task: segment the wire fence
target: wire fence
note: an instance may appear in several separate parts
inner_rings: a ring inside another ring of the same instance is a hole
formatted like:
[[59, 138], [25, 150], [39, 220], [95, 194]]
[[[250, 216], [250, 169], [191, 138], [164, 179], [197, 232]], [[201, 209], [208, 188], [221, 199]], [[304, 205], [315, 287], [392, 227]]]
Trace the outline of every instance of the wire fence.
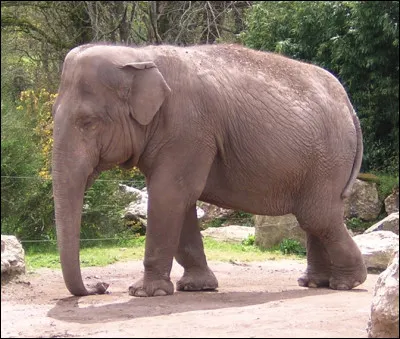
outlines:
[[[129, 183], [134, 183], [141, 184], [145, 183], [145, 180], [138, 180], [128, 179], [130, 178], [124, 179], [119, 178], [117, 179], [96, 179], [96, 183], [97, 181], [102, 182], [125, 182], [129, 181]], [[38, 176], [8, 176], [2, 175], [1, 178], [14, 179], [32, 179], [39, 180], [50, 181], [53, 179], [49, 178], [46, 178]]]
[[[246, 212], [245, 215], [237, 216], [242, 212], [238, 211], [221, 209], [221, 211], [225, 211], [225, 213], [220, 213], [213, 217], [208, 216], [206, 211], [201, 206], [197, 206], [205, 212], [203, 217], [199, 218], [199, 222], [207, 227], [218, 227], [232, 225], [253, 226], [252, 217], [254, 216]], [[96, 179], [96, 182], [114, 182], [120, 185], [122, 184], [142, 191], [145, 186], [146, 181], [144, 180], [130, 179], [112, 178], [110, 179]], [[80, 242], [101, 241], [128, 241], [137, 238], [137, 236], [126, 236], [122, 237], [88, 238], [81, 238]], [[50, 181], [53, 179], [36, 176], [15, 176], [1, 175], [2, 182], [3, 184], [3, 179], [20, 180], [31, 180]], [[56, 243], [57, 239], [21, 239], [21, 243]], [[96, 210], [101, 212], [103, 210], [111, 206], [108, 204], [96, 204]], [[133, 198], [135, 193], [131, 192], [126, 193], [132, 193]], [[137, 200], [137, 196], [131, 200]], [[85, 200], [84, 202], [84, 210], [85, 208]]]

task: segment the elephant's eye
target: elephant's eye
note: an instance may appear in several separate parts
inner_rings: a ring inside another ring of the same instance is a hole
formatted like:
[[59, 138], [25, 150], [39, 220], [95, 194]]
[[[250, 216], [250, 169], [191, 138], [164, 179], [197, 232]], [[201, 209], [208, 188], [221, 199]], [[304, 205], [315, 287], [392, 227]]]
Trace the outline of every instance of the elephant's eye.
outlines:
[[78, 123], [79, 128], [82, 132], [86, 132], [91, 131], [96, 129], [98, 125], [97, 121], [92, 119], [81, 119]]

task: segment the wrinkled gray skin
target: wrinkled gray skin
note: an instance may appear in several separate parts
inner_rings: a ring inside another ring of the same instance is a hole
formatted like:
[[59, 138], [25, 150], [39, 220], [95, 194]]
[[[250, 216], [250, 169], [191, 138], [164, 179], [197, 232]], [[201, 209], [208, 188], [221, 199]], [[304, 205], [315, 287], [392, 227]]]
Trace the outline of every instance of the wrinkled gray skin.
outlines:
[[195, 205], [197, 200], [261, 215], [277, 216], [293, 212], [307, 236], [307, 271], [297, 280], [301, 286], [315, 287], [328, 286], [333, 289], [351, 289], [365, 281], [367, 273], [359, 250], [343, 225], [343, 198], [348, 195], [359, 170], [362, 156], [362, 138], [359, 122], [343, 88], [335, 78], [323, 69], [276, 55], [250, 50], [234, 45], [211, 45], [183, 48], [168, 46], [153, 46], [138, 48], [115, 46], [88, 45], [74, 48], [65, 58], [58, 98], [53, 109], [54, 120], [53, 181], [58, 242], [64, 280], [69, 291], [76, 296], [106, 292], [108, 285], [85, 286], [80, 273], [79, 248], [81, 214], [84, 192], [100, 172], [118, 165], [124, 168], [138, 167], [145, 174], [149, 198], [148, 221], [144, 262], [144, 277], [129, 287], [129, 294], [136, 296], [152, 296], [171, 295], [175, 290], [169, 276], [174, 257], [185, 270], [177, 285], [177, 290], [205, 290], [217, 288], [218, 282], [207, 264], [197, 220]]

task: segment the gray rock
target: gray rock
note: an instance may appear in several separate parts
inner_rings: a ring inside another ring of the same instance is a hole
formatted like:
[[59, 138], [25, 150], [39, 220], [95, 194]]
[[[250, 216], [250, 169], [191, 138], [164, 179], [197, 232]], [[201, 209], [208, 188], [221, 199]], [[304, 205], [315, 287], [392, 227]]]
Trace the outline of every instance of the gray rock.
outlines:
[[345, 217], [348, 218], [354, 218], [352, 217], [360, 218], [366, 221], [374, 220], [378, 217], [382, 207], [382, 203], [379, 199], [376, 183], [372, 182], [368, 182], [357, 179], [354, 183], [350, 197], [345, 200]]
[[387, 197], [384, 201], [385, 206], [385, 210], [388, 215], [395, 212], [399, 212], [399, 189], [398, 187], [394, 189], [392, 194]]
[[15, 236], [5, 235], [1, 235], [1, 275], [2, 279], [9, 278], [25, 273], [24, 249], [21, 244]]
[[199, 201], [198, 204], [198, 208], [200, 208], [204, 211], [204, 215], [202, 219], [202, 221], [209, 221], [214, 219], [225, 218], [229, 218], [235, 211], [236, 210], [229, 209], [225, 209], [212, 204], [207, 203]]
[[254, 227], [241, 226], [233, 225], [228, 226], [220, 227], [211, 227], [201, 232], [203, 236], [211, 237], [216, 240], [229, 242], [236, 243], [240, 243], [246, 239], [250, 236], [255, 234], [255, 230]]
[[399, 235], [399, 212], [395, 212], [378, 222], [373, 225], [365, 231], [364, 230], [364, 234], [370, 233], [372, 232], [384, 230], [385, 231], [391, 231], [396, 234]]
[[399, 338], [399, 254], [398, 249], [393, 256], [391, 262], [385, 271], [380, 274], [375, 286], [371, 309], [370, 317], [368, 323], [367, 332], [369, 338]]
[[299, 241], [302, 245], [306, 246], [306, 233], [300, 228], [296, 217], [292, 214], [288, 214], [283, 216], [267, 216], [255, 215], [255, 244], [260, 247], [266, 249], [277, 245], [284, 239], [293, 239]]
[[399, 236], [391, 231], [377, 231], [369, 233], [354, 236], [353, 239], [359, 247], [366, 265], [369, 270], [382, 271], [386, 269], [392, 257], [394, 252], [399, 249]]

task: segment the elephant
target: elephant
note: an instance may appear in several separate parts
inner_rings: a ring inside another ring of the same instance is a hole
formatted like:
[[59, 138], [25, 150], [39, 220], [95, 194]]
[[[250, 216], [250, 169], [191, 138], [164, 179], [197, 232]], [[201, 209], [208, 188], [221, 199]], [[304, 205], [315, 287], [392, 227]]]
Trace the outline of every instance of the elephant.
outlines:
[[[323, 68], [274, 53], [254, 50], [237, 44], [222, 44], [183, 46], [165, 45], [130, 46], [108, 43], [94, 43], [78, 46], [67, 52], [63, 64], [57, 98], [52, 109], [53, 121], [52, 177], [57, 239], [64, 282], [70, 293], [76, 296], [107, 293], [108, 283], [84, 284], [80, 270], [79, 247], [82, 210], [84, 194], [101, 172], [118, 167], [125, 169], [138, 168], [145, 177], [149, 200], [143, 275], [128, 288], [129, 295], [140, 297], [166, 296], [178, 291], [216, 290], [219, 282], [208, 264], [196, 213], [196, 202], [201, 201], [254, 214], [276, 216], [293, 213], [307, 236], [307, 265], [297, 284], [304, 287], [327, 287], [333, 289], [350, 290], [366, 281], [367, 272], [361, 253], [344, 224], [344, 203], [360, 170], [363, 153], [363, 138], [359, 120], [344, 87], [336, 77]], [[174, 260], [183, 267], [183, 276], [173, 285], [170, 274]]]

